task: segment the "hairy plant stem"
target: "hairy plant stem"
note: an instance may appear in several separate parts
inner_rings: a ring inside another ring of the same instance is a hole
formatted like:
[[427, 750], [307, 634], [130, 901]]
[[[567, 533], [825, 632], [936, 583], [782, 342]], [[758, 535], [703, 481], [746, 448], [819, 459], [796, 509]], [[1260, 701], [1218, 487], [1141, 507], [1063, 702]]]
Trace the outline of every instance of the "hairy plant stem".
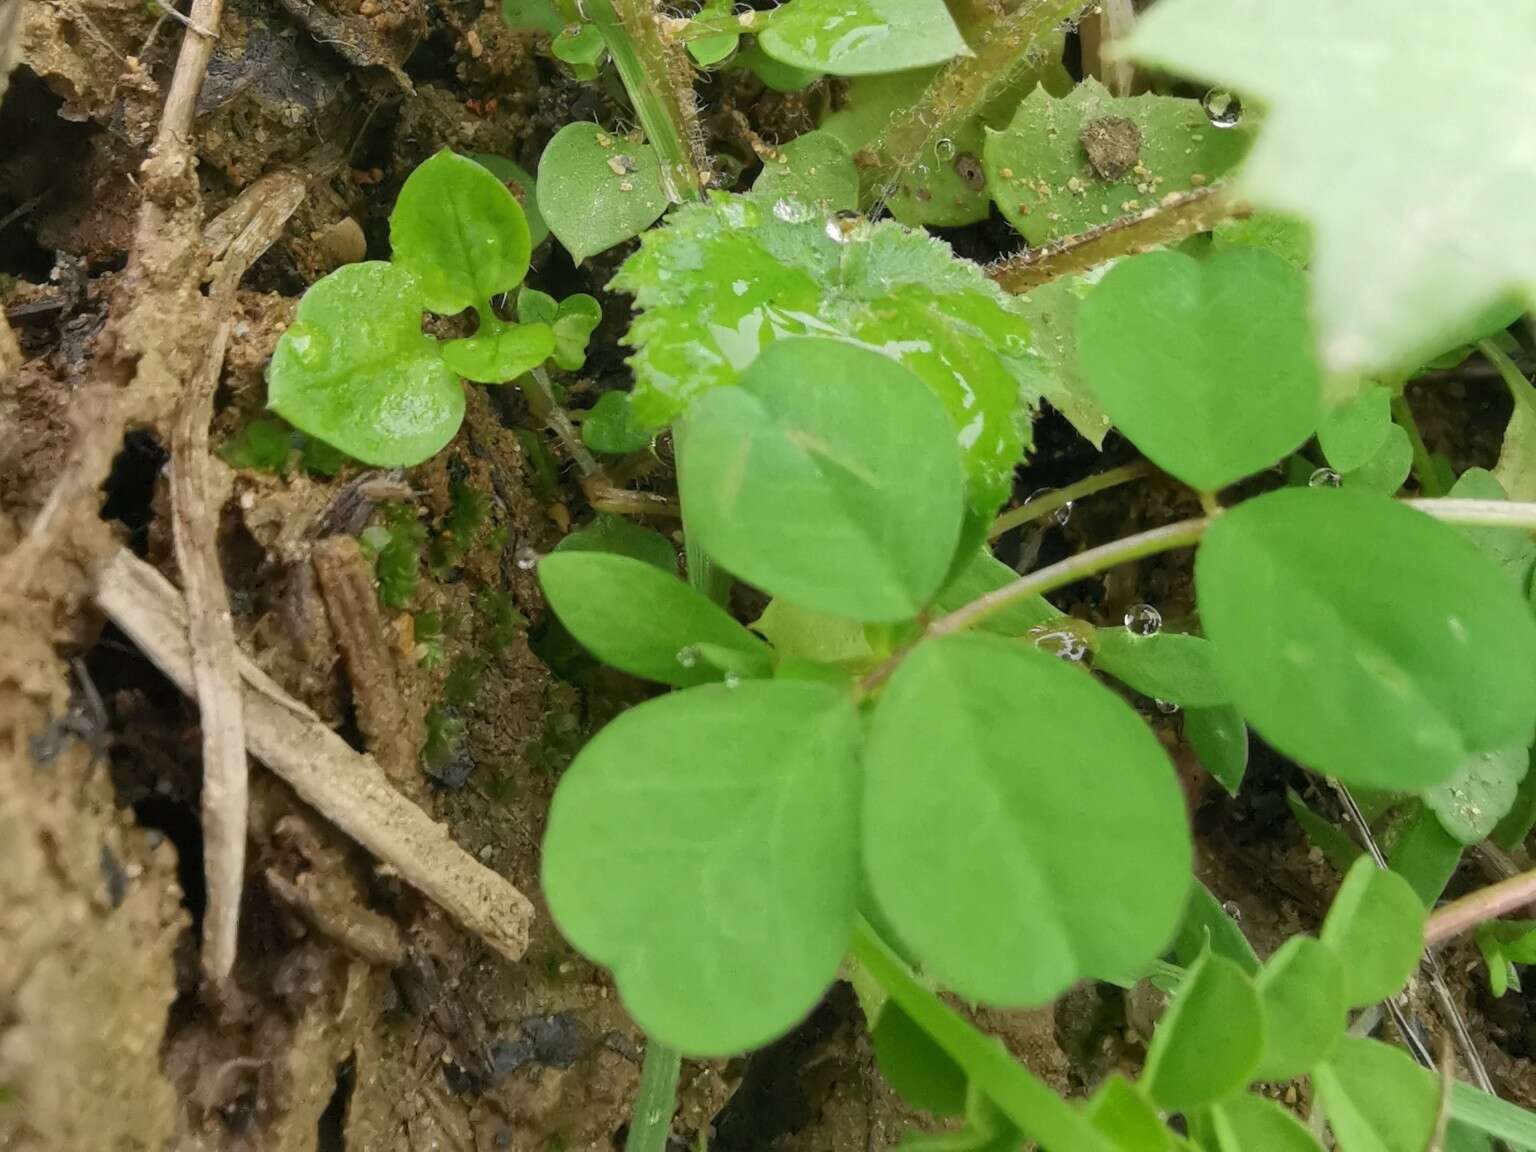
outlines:
[[1426, 926], [1425, 941], [1427, 946], [1438, 944], [1473, 929], [1479, 925], [1516, 910], [1536, 899], [1536, 868], [1486, 888], [1481, 889], [1444, 906], [1431, 915]]
[[704, 198], [705, 166], [693, 98], [692, 72], [682, 46], [668, 39], [663, 32], [660, 17], [650, 0], [585, 0], [593, 25], [602, 35], [648, 141], [659, 155], [664, 190], [675, 204]]
[[681, 1055], [677, 1050], [652, 1038], [648, 1038], [637, 1095], [624, 1152], [665, 1152], [676, 1107], [676, 1092], [680, 1073]]
[[1084, 0], [1025, 0], [1012, 12], [998, 17], [973, 42], [974, 54], [954, 59], [932, 81], [917, 102], [891, 120], [874, 146], [877, 170], [888, 177], [916, 163], [931, 141], [955, 132], [1006, 88], [1027, 63], [1031, 51], [1039, 39], [1085, 8]]
[[998, 516], [988, 531], [988, 539], [996, 539], [1008, 531], [1047, 516], [1079, 499], [1152, 474], [1155, 470], [1148, 461], [1137, 461], [1086, 478], [1071, 485], [1031, 498], [1024, 504]]
[[1027, 1138], [1049, 1148], [1071, 1148], [1080, 1152], [1112, 1152], [1113, 1146], [1085, 1116], [1017, 1062], [998, 1041], [982, 1033], [922, 985], [867, 921], [857, 920], [851, 949], [853, 957], [901, 1009], [966, 1073], [967, 1077]]

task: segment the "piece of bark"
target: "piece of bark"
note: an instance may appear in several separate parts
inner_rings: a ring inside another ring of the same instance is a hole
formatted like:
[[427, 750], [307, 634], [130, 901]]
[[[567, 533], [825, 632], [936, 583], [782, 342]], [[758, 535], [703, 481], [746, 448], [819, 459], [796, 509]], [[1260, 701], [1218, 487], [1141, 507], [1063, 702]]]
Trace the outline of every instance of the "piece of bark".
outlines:
[[296, 914], [317, 932], [371, 963], [393, 968], [403, 961], [405, 954], [404, 938], [398, 926], [386, 917], [335, 896], [312, 874], [302, 874], [291, 881], [275, 868], [268, 868], [264, 874], [267, 886], [277, 900]]
[[[243, 655], [240, 659], [248, 747], [255, 757], [293, 788], [300, 798], [504, 956], [519, 960], [526, 950], [534, 910], [529, 900], [504, 878], [481, 864], [451, 840], [448, 830], [392, 787], [375, 760], [354, 750]], [[153, 663], [186, 693], [193, 689], [185, 610], [179, 594], [155, 569], [123, 549], [104, 565], [97, 576], [96, 602]]]

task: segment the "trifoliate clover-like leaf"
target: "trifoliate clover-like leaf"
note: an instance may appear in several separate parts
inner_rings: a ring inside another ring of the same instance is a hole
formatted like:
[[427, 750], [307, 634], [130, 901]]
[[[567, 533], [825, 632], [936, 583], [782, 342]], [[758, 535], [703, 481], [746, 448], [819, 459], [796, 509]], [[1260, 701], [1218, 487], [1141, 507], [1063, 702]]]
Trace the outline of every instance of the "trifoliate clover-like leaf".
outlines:
[[1148, 11], [1126, 47], [1139, 60], [1232, 88], [1266, 103], [1270, 112], [1238, 181], [1253, 202], [1307, 217], [1316, 238], [1314, 305], [1328, 366], [1339, 370], [1407, 367], [1447, 346], [1448, 339], [1510, 292], [1536, 297], [1536, 216], [1529, 211], [1530, 191], [1536, 184], [1536, 122], [1529, 113], [1536, 96], [1536, 16], [1527, 0], [1499, 0], [1451, 6], [1367, 0], [1341, 5], [1334, 0], [1167, 0]]
[[657, 428], [680, 414], [694, 397], [712, 388], [734, 383], [769, 341], [788, 335], [833, 335], [860, 342], [900, 361], [938, 394], [955, 425], [965, 456], [971, 507], [989, 516], [1010, 490], [1013, 469], [1028, 444], [1027, 426], [1020, 418], [1020, 388], [1032, 381], [1028, 325], [1013, 302], [977, 266], [955, 258], [948, 244], [893, 222], [870, 223], [856, 217], [828, 216], [789, 196], [766, 204], [750, 197], [717, 195], [707, 204], [683, 206], [672, 213], [665, 227], [647, 233], [611, 285], [635, 296], [639, 314], [625, 341], [635, 348], [633, 407], [636, 418]]

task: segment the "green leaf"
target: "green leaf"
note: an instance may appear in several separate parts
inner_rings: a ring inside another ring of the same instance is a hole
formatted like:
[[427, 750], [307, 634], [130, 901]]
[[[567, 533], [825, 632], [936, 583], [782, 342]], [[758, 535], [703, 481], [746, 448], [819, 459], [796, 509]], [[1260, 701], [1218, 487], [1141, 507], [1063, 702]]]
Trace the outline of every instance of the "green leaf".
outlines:
[[1319, 424], [1317, 432], [1318, 441], [1329, 464], [1341, 474], [1366, 465], [1383, 446], [1393, 426], [1390, 409], [1391, 391], [1384, 386], [1376, 385], [1368, 388], [1353, 399], [1327, 413]]
[[1345, 1036], [1331, 1059], [1315, 1068], [1311, 1077], [1341, 1152], [1423, 1152], [1428, 1147], [1438, 1114], [1438, 1090], [1433, 1077], [1403, 1051], [1373, 1040]]
[[770, 206], [779, 201], [794, 201], [810, 207], [823, 216], [859, 207], [859, 175], [850, 151], [839, 138], [825, 131], [812, 131], [796, 138], [779, 148], [764, 160], [762, 169], [754, 182], [751, 195]]
[[259, 416], [249, 421], [220, 445], [217, 453], [232, 468], [271, 472], [281, 472], [285, 467], [293, 447], [291, 429], [282, 421], [272, 417]]
[[561, 300], [552, 326], [555, 342], [553, 357], [557, 366], [566, 371], [577, 371], [584, 366], [589, 338], [602, 320], [601, 306], [595, 297], [582, 293], [578, 293]]
[[1458, 1122], [1467, 1127], [1505, 1141], [1513, 1147], [1530, 1152], [1536, 1152], [1536, 1114], [1495, 1096], [1484, 1093], [1471, 1085], [1458, 1081], [1452, 1087], [1453, 1132]]
[[1187, 708], [1184, 713], [1184, 735], [1192, 747], [1201, 766], [1222, 785], [1229, 795], [1236, 796], [1246, 772], [1249, 755], [1249, 735], [1240, 712], [1233, 706], [1226, 705], [1213, 708]]
[[577, 79], [595, 79], [598, 66], [607, 52], [607, 45], [600, 30], [593, 24], [580, 23], [564, 25], [551, 39], [551, 51], [556, 58], [569, 65]]
[[582, 441], [594, 452], [610, 455], [622, 455], [645, 450], [656, 437], [657, 431], [655, 427], [643, 425], [635, 420], [629, 392], [611, 391], [602, 394], [581, 423]]
[[[707, 69], [726, 60], [737, 50], [741, 37], [738, 32], [722, 32], [718, 34], [687, 40], [687, 52], [699, 66]], [[733, 15], [733, 4], [728, 0], [711, 0], [699, 8], [693, 19], [706, 21], [730, 19]]]
[[1311, 437], [1320, 416], [1320, 374], [1313, 356], [1303, 274], [1278, 257], [1259, 249], [1237, 249], [1201, 262], [1178, 252], [1156, 252], [1119, 262], [1083, 303], [1076, 323], [1082, 372], [1112, 421], [1154, 464], [1199, 490], [1214, 491], [1276, 462]]
[[1392, 423], [1388, 428], [1386, 438], [1373, 456], [1360, 467], [1342, 474], [1341, 481], [1344, 486], [1389, 496], [1395, 494], [1405, 482], [1412, 468], [1413, 452], [1410, 437], [1404, 428]]
[[1364, 855], [1363, 849], [1341, 828], [1314, 812], [1293, 789], [1287, 789], [1286, 798], [1288, 806], [1307, 837], [1324, 855], [1333, 866], [1341, 871], [1345, 871]]
[[1207, 951], [1191, 968], [1158, 1024], [1149, 1049], [1142, 1078], [1152, 1099], [1166, 1111], [1186, 1111], [1206, 1106], [1242, 1089], [1255, 1073], [1265, 1049], [1265, 1021], [1260, 999], [1252, 981], [1237, 964]]
[[1045, 653], [992, 635], [957, 635], [923, 642], [908, 655], [887, 686], [874, 715], [866, 756], [865, 861], [869, 885], [880, 906], [927, 971], [964, 997], [1013, 1006], [1045, 1003], [1083, 976], [1134, 970], [1157, 956], [1178, 923], [1189, 882], [1190, 847], [1180, 792], [1163, 749], [1135, 713], [1089, 676]]
[[889, 1001], [881, 1011], [871, 1036], [876, 1062], [889, 1085], [911, 1106], [937, 1115], [959, 1115], [965, 1111], [968, 1083], [965, 1073], [912, 1019], [898, 1004]]
[[509, 28], [543, 31], [552, 36], [557, 35], [566, 24], [554, 0], [502, 0], [502, 12], [504, 20]]
[[485, 323], [490, 298], [518, 286], [527, 272], [531, 248], [529, 231], [521, 206], [502, 182], [478, 162], [443, 149], [416, 168], [403, 186], [390, 219], [392, 261], [415, 274], [427, 310], [450, 315], [477, 306]]
[[1136, 1086], [1117, 1073], [1110, 1073], [1084, 1108], [1094, 1126], [1115, 1142], [1117, 1148], [1134, 1150], [1138, 1152], [1170, 1152], [1174, 1147], [1172, 1136], [1155, 1107]]
[[1274, 1101], [1244, 1093], [1212, 1107], [1212, 1125], [1216, 1134], [1218, 1152], [1322, 1152], [1322, 1145], [1293, 1114]]
[[1464, 845], [1474, 845], [1486, 839], [1515, 804], [1520, 784], [1529, 770], [1530, 754], [1526, 745], [1522, 744], [1489, 752], [1474, 754], [1445, 782], [1425, 790], [1421, 795], [1424, 802], [1437, 816], [1444, 829]]
[[464, 395], [456, 373], [443, 362], [435, 341], [420, 330], [424, 303], [415, 277], [404, 267], [379, 261], [344, 266], [313, 285], [302, 298], [295, 319], [279, 340], [268, 370], [268, 406], [297, 428], [370, 465], [381, 467], [413, 466], [431, 457], [453, 438], [464, 416]]
[[766, 670], [769, 654], [763, 643], [719, 606], [677, 578], [640, 559], [596, 551], [557, 551], [542, 559], [537, 573], [551, 608], [576, 639], [606, 663], [632, 675], [684, 687], [720, 679], [719, 669], [701, 658], [697, 646], [710, 645], [755, 658]]
[[1183, 706], [1211, 709], [1230, 702], [1230, 695], [1214, 669], [1208, 642], [1197, 636], [1160, 632], [1147, 636], [1137, 635], [1122, 627], [1098, 629], [1094, 665], [1142, 694]]
[[779, 656], [808, 660], [820, 663], [867, 666], [873, 662], [874, 653], [866, 637], [864, 626], [858, 622], [807, 610], [780, 599], [774, 599], [752, 627], [766, 638]]
[[739, 387], [715, 389], [695, 402], [679, 432], [679, 490], [690, 528], [705, 551], [735, 575], [802, 607], [856, 620], [897, 621], [917, 616], [946, 575], [960, 531], [963, 483], [959, 453], [941, 405], [914, 375], [886, 356], [845, 342], [819, 338], [781, 340], [764, 351], [743, 376]]
[[897, 71], [941, 63], [970, 52], [942, 0], [794, 0], [770, 12], [756, 39], [761, 50], [782, 63], [810, 71], [846, 76]]
[[1017, 308], [1030, 324], [1034, 357], [1027, 363], [1022, 388], [1025, 398], [1044, 398], [1096, 447], [1101, 447], [1112, 423], [1081, 373], [1075, 324], [1082, 304], [1096, 284], [1085, 277], [1062, 277], [1031, 289], [1028, 294], [1017, 298]]
[[1445, 831], [1436, 815], [1421, 803], [1414, 803], [1396, 830], [1388, 856], [1389, 868], [1408, 882], [1426, 908], [1433, 908], [1460, 862], [1463, 854], [1461, 843]]
[[515, 379], [541, 364], [556, 350], [555, 333], [545, 324], [511, 324], [501, 321], [488, 306], [480, 311], [480, 327], [473, 336], [444, 342], [439, 346], [443, 361], [458, 374], [476, 383], [495, 384]]
[[1321, 942], [1333, 950], [1344, 967], [1346, 1003], [1352, 1008], [1369, 1006], [1396, 995], [1416, 969], [1424, 946], [1425, 910], [1411, 886], [1402, 877], [1378, 867], [1369, 857], [1361, 857], [1352, 865], [1328, 913], [1320, 935]]
[[[999, 560], [988, 550], [983, 548], [949, 580], [936, 598], [933, 608], [940, 613], [954, 611], [990, 592], [1014, 583], [1020, 578], [1019, 573]], [[1037, 628], [1051, 621], [1061, 619], [1063, 614], [1042, 597], [1036, 596], [1012, 603], [982, 621], [976, 626], [978, 630], [1018, 638], [1026, 637]]]
[[[524, 213], [531, 247], [536, 249], [548, 235], [549, 230], [538, 209], [535, 178], [519, 165], [504, 157], [492, 154], [474, 153], [468, 157], [486, 168], [510, 189], [516, 187], [515, 195]], [[518, 0], [503, 0], [504, 12]]]
[[797, 68], [774, 59], [763, 52], [754, 39], [748, 45], [738, 58], [738, 62], [746, 67], [768, 88], [775, 92], [788, 93], [801, 91], [817, 81], [822, 75], [818, 72]]
[[[1500, 565], [1522, 591], [1531, 585], [1532, 566], [1536, 564], [1536, 544], [1527, 530], [1516, 528], [1461, 527], [1460, 531]], [[1508, 499], [1503, 486], [1494, 474], [1482, 468], [1471, 468], [1462, 473], [1448, 493], [1451, 498], [1502, 501]]]
[[813, 1008], [837, 972], [851, 935], [858, 888], [859, 721], [848, 694], [817, 683], [749, 680], [736, 687], [713, 685], [665, 695], [623, 713], [586, 746], [563, 776], [551, 807], [542, 864], [542, 888], [558, 927], [583, 954], [612, 968], [625, 1006], [647, 1035], [693, 1056], [718, 1056], [758, 1047], [789, 1029]]
[[1500, 822], [1491, 837], [1494, 842], [1508, 851], [1512, 851], [1523, 843], [1536, 823], [1536, 770], [1528, 770], [1518, 789], [1516, 799], [1509, 812]]
[[1163, 197], [1210, 183], [1240, 161], [1252, 139], [1247, 129], [1221, 130], [1214, 128], [1199, 101], [1150, 94], [1117, 98], [1091, 76], [1058, 100], [1039, 87], [1019, 104], [1011, 123], [1001, 131], [988, 130], [983, 154], [989, 191], [1005, 217], [1033, 245], [1075, 234], [1156, 205]]
[[1503, 574], [1456, 531], [1390, 500], [1342, 490], [1302, 488], [1272, 492], [1226, 512], [1212, 524], [1196, 559], [1196, 580], [1202, 624], [1215, 649], [1217, 666], [1249, 724], [1281, 752], [1316, 770], [1355, 784], [1401, 790], [1423, 788], [1446, 780], [1474, 753], [1530, 741], [1536, 709], [1536, 627], [1528, 608]]
[[1236, 964], [1249, 976], [1258, 975], [1261, 966], [1258, 958], [1238, 924], [1203, 883], [1195, 879], [1191, 885], [1187, 906], [1172, 948], [1176, 960], [1187, 967], [1194, 964], [1207, 948], [1214, 954]]
[[616, 554], [645, 562], [673, 576], [677, 575], [677, 554], [675, 546], [661, 534], [609, 513], [598, 513], [590, 525], [566, 536], [555, 547], [554, 552], [592, 551]]
[[550, 229], [577, 263], [644, 232], [666, 209], [669, 202], [661, 177], [661, 164], [653, 148], [607, 133], [593, 123], [583, 121], [566, 125], [553, 137], [541, 157], [537, 185], [538, 205]]
[[1229, 219], [1218, 224], [1212, 234], [1212, 247], [1218, 251], [1239, 247], [1260, 247], [1275, 253], [1302, 270], [1310, 264], [1313, 244], [1310, 229], [1304, 221], [1286, 214], [1260, 210], [1240, 219]]
[[633, 397], [638, 418], [657, 427], [680, 415], [692, 398], [711, 388], [733, 383], [767, 344], [783, 336], [840, 334], [882, 351], [915, 372], [944, 403], [964, 450], [972, 509], [987, 520], [1011, 491], [1013, 469], [1021, 455], [1026, 429], [1018, 419], [1022, 367], [1029, 359], [1028, 328], [1007, 296], [974, 264], [956, 259], [947, 244], [889, 221], [844, 228], [786, 200], [782, 213], [751, 198], [717, 195], [707, 204], [682, 206], [671, 214], [667, 226], [644, 235], [639, 252], [626, 261], [610, 287], [634, 294], [640, 313], [625, 340], [638, 350], [630, 362], [637, 378]]
[[1345, 965], [1330, 948], [1310, 937], [1296, 936], [1287, 940], [1265, 965], [1256, 982], [1266, 1019], [1266, 1049], [1254, 1076], [1262, 1080], [1283, 1081], [1304, 1075], [1330, 1053], [1345, 1030], [1347, 1021]]
[[[1232, 87], [1264, 104], [1270, 113], [1240, 178], [1241, 191], [1256, 203], [1309, 217], [1317, 240], [1314, 297], [1326, 358], [1332, 368], [1415, 367], [1423, 357], [1449, 346], [1454, 332], [1509, 291], [1536, 292], [1536, 238], [1525, 210], [1535, 166], [1526, 158], [1536, 147], [1536, 128], [1524, 112], [1525, 61], [1536, 55], [1536, 28], [1525, 0], [1501, 0], [1457, 10], [1453, 20], [1440, 7], [1372, 0], [1341, 11], [1335, 0], [1176, 0], [1161, 4], [1138, 24], [1125, 49], [1143, 62]], [[1380, 147], [1361, 149], [1359, 126], [1368, 124]]]

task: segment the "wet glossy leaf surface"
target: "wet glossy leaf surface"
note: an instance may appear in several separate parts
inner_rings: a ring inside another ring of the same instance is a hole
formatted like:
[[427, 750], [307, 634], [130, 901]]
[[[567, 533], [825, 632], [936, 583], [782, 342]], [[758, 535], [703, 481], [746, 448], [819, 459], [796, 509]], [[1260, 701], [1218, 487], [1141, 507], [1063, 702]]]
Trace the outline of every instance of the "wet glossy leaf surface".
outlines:
[[1344, 969], [1344, 996], [1349, 1007], [1356, 1008], [1376, 1003], [1398, 993], [1417, 966], [1423, 947], [1425, 910], [1416, 893], [1403, 877], [1378, 867], [1370, 857], [1361, 857], [1351, 866], [1325, 920], [1319, 939], [1335, 953]]
[[1153, 1100], [1166, 1111], [1186, 1111], [1216, 1102], [1245, 1086], [1258, 1067], [1265, 1046], [1265, 1023], [1259, 995], [1249, 977], [1234, 963], [1208, 951], [1192, 966], [1157, 1027], [1147, 1057], [1143, 1078]]
[[810, 71], [841, 75], [891, 72], [941, 63], [969, 51], [942, 0], [795, 0], [775, 9], [757, 39], [762, 50], [780, 62]]
[[538, 205], [549, 227], [577, 263], [639, 234], [661, 216], [669, 202], [662, 183], [660, 163], [653, 148], [604, 131], [592, 122], [568, 123], [552, 139], [541, 157], [537, 185]]

